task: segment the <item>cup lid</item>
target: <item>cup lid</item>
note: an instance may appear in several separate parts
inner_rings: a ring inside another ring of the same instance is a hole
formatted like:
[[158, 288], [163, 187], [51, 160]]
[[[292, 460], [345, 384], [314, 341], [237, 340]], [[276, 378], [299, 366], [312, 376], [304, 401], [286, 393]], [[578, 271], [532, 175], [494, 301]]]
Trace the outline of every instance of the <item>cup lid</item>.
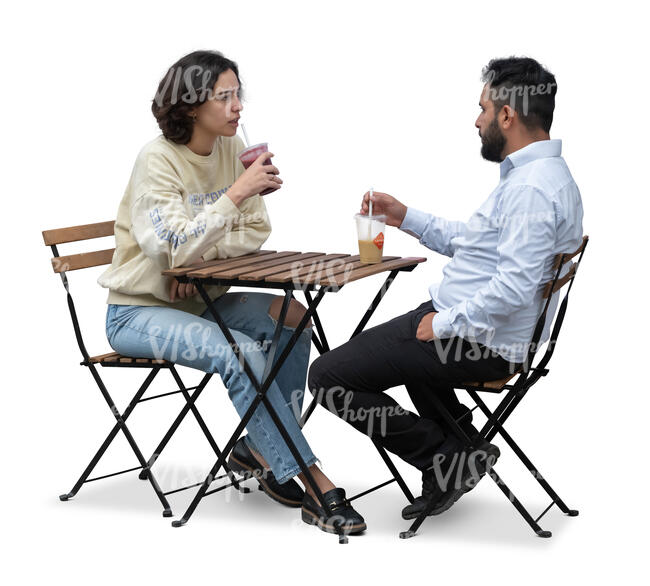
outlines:
[[354, 218], [362, 218], [375, 221], [381, 221], [385, 223], [387, 218], [387, 216], [383, 214], [376, 214], [372, 216], [365, 214], [358, 213], [354, 215]]
[[268, 143], [264, 142], [265, 143], [258, 143], [245, 148], [237, 154], [238, 157], [250, 151], [258, 149], [260, 147], [264, 147], [265, 150], [269, 149], [268, 148]]

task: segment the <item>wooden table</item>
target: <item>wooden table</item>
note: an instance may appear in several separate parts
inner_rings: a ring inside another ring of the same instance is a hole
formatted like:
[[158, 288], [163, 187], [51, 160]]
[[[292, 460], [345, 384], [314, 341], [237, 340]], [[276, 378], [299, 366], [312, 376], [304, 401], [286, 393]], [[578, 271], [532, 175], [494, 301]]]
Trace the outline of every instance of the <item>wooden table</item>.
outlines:
[[[420, 263], [427, 260], [422, 257], [383, 257], [382, 262], [375, 264], [363, 264], [355, 254], [261, 250], [241, 257], [206, 261], [164, 271], [162, 275], [175, 277], [179, 282], [194, 284], [257, 391], [257, 396], [253, 401], [181, 519], [172, 522], [173, 527], [180, 527], [188, 521], [201, 499], [208, 494], [208, 489], [259, 404], [264, 405], [320, 502], [324, 503], [323, 497], [310, 472], [266, 395], [267, 390], [312, 316], [315, 330], [312, 334], [312, 341], [321, 354], [330, 350], [317, 310], [326, 292], [337, 292], [346, 284], [383, 272], [389, 274], [351, 336], [355, 336], [362, 331], [398, 273], [411, 271]], [[280, 289], [285, 291], [282, 307], [268, 355], [262, 380], [258, 382], [230, 331], [214, 306], [205, 289], [206, 285], [239, 286]], [[277, 360], [274, 362], [280, 336], [294, 290], [302, 290], [307, 302], [307, 310]], [[376, 446], [408, 499], [412, 502], [413, 496], [383, 449]], [[317, 404], [314, 399], [300, 422], [304, 424]], [[347, 539], [336, 524], [340, 543], [346, 543]], [[186, 408], [190, 409], [195, 399], [194, 395]], [[326, 513], [331, 516], [330, 507], [324, 506]]]
[[331, 290], [337, 290], [347, 283], [379, 273], [387, 271], [411, 271], [419, 263], [426, 261], [424, 257], [407, 257], [385, 256], [379, 264], [361, 264], [359, 255], [340, 253], [329, 254], [316, 252], [301, 253], [292, 251], [277, 252], [270, 250], [261, 250], [254, 253], [234, 258], [207, 261], [164, 271], [163, 275], [176, 277], [180, 282], [186, 282], [191, 279], [207, 284], [237, 285], [287, 289], [313, 290], [318, 287], [327, 287]]

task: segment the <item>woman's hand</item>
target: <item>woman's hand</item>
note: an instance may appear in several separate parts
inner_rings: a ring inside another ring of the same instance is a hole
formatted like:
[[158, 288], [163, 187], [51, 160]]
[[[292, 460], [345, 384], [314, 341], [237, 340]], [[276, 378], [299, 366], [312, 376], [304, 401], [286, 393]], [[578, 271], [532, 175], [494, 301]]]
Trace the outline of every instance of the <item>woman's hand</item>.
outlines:
[[175, 302], [176, 298], [180, 299], [184, 299], [190, 297], [194, 295], [198, 292], [195, 286], [189, 283], [179, 283], [177, 279], [173, 278], [171, 282], [170, 291], [170, 296], [171, 302]]
[[279, 173], [278, 168], [271, 164], [264, 165], [264, 162], [274, 156], [273, 153], [265, 152], [260, 155], [242, 174], [227, 191], [226, 195], [238, 206], [248, 198], [258, 194], [269, 188], [279, 189], [283, 181], [278, 177]]
[[406, 214], [407, 207], [392, 196], [385, 193], [378, 192], [374, 192], [371, 199], [370, 193], [366, 192], [363, 197], [360, 213], [366, 216], [369, 212], [369, 202], [372, 198], [373, 208], [373, 215], [381, 214], [387, 217], [386, 223], [391, 226], [398, 227], [400, 226]]
[[421, 341], [428, 342], [435, 339], [435, 335], [433, 331], [432, 324], [433, 318], [437, 312], [431, 312], [424, 315], [421, 319], [418, 325], [416, 334], [416, 338]]

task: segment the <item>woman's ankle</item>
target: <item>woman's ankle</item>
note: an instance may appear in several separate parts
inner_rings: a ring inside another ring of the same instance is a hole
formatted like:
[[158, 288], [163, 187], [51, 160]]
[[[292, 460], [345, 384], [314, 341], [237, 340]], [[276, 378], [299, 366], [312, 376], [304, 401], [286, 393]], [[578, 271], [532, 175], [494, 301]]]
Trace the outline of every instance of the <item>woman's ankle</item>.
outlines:
[[249, 449], [251, 453], [257, 462], [266, 469], [270, 468], [268, 464], [262, 456], [249, 445]]
[[[321, 493], [323, 494], [336, 487], [324, 473], [314, 464], [309, 469], [314, 480]], [[304, 474], [299, 474], [299, 478], [304, 486], [306, 493], [310, 495], [317, 503], [319, 500], [311, 487]]]

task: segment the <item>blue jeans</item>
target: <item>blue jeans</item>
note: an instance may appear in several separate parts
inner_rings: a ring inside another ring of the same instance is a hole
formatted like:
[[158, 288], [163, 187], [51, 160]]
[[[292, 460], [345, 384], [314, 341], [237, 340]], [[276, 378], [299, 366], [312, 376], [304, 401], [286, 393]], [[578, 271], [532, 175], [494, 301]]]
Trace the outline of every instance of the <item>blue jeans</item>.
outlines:
[[[207, 308], [201, 316], [165, 307], [108, 304], [106, 320], [106, 332], [110, 345], [115, 351], [127, 356], [163, 359], [202, 371], [219, 373], [238, 414], [242, 417], [256, 396], [256, 391], [230, 345]], [[277, 321], [268, 314], [274, 295], [260, 292], [228, 292], [217, 298], [214, 305], [235, 339], [258, 381], [261, 380]], [[276, 411], [306, 464], [310, 466], [317, 461], [298, 425], [304, 394], [311, 342], [311, 328], [305, 328], [268, 390], [266, 395]], [[274, 475], [281, 484], [300, 472], [300, 468], [281, 436], [264, 405], [259, 404], [247, 426], [246, 443], [264, 457]], [[279, 356], [295, 329], [284, 325], [275, 359]]]

